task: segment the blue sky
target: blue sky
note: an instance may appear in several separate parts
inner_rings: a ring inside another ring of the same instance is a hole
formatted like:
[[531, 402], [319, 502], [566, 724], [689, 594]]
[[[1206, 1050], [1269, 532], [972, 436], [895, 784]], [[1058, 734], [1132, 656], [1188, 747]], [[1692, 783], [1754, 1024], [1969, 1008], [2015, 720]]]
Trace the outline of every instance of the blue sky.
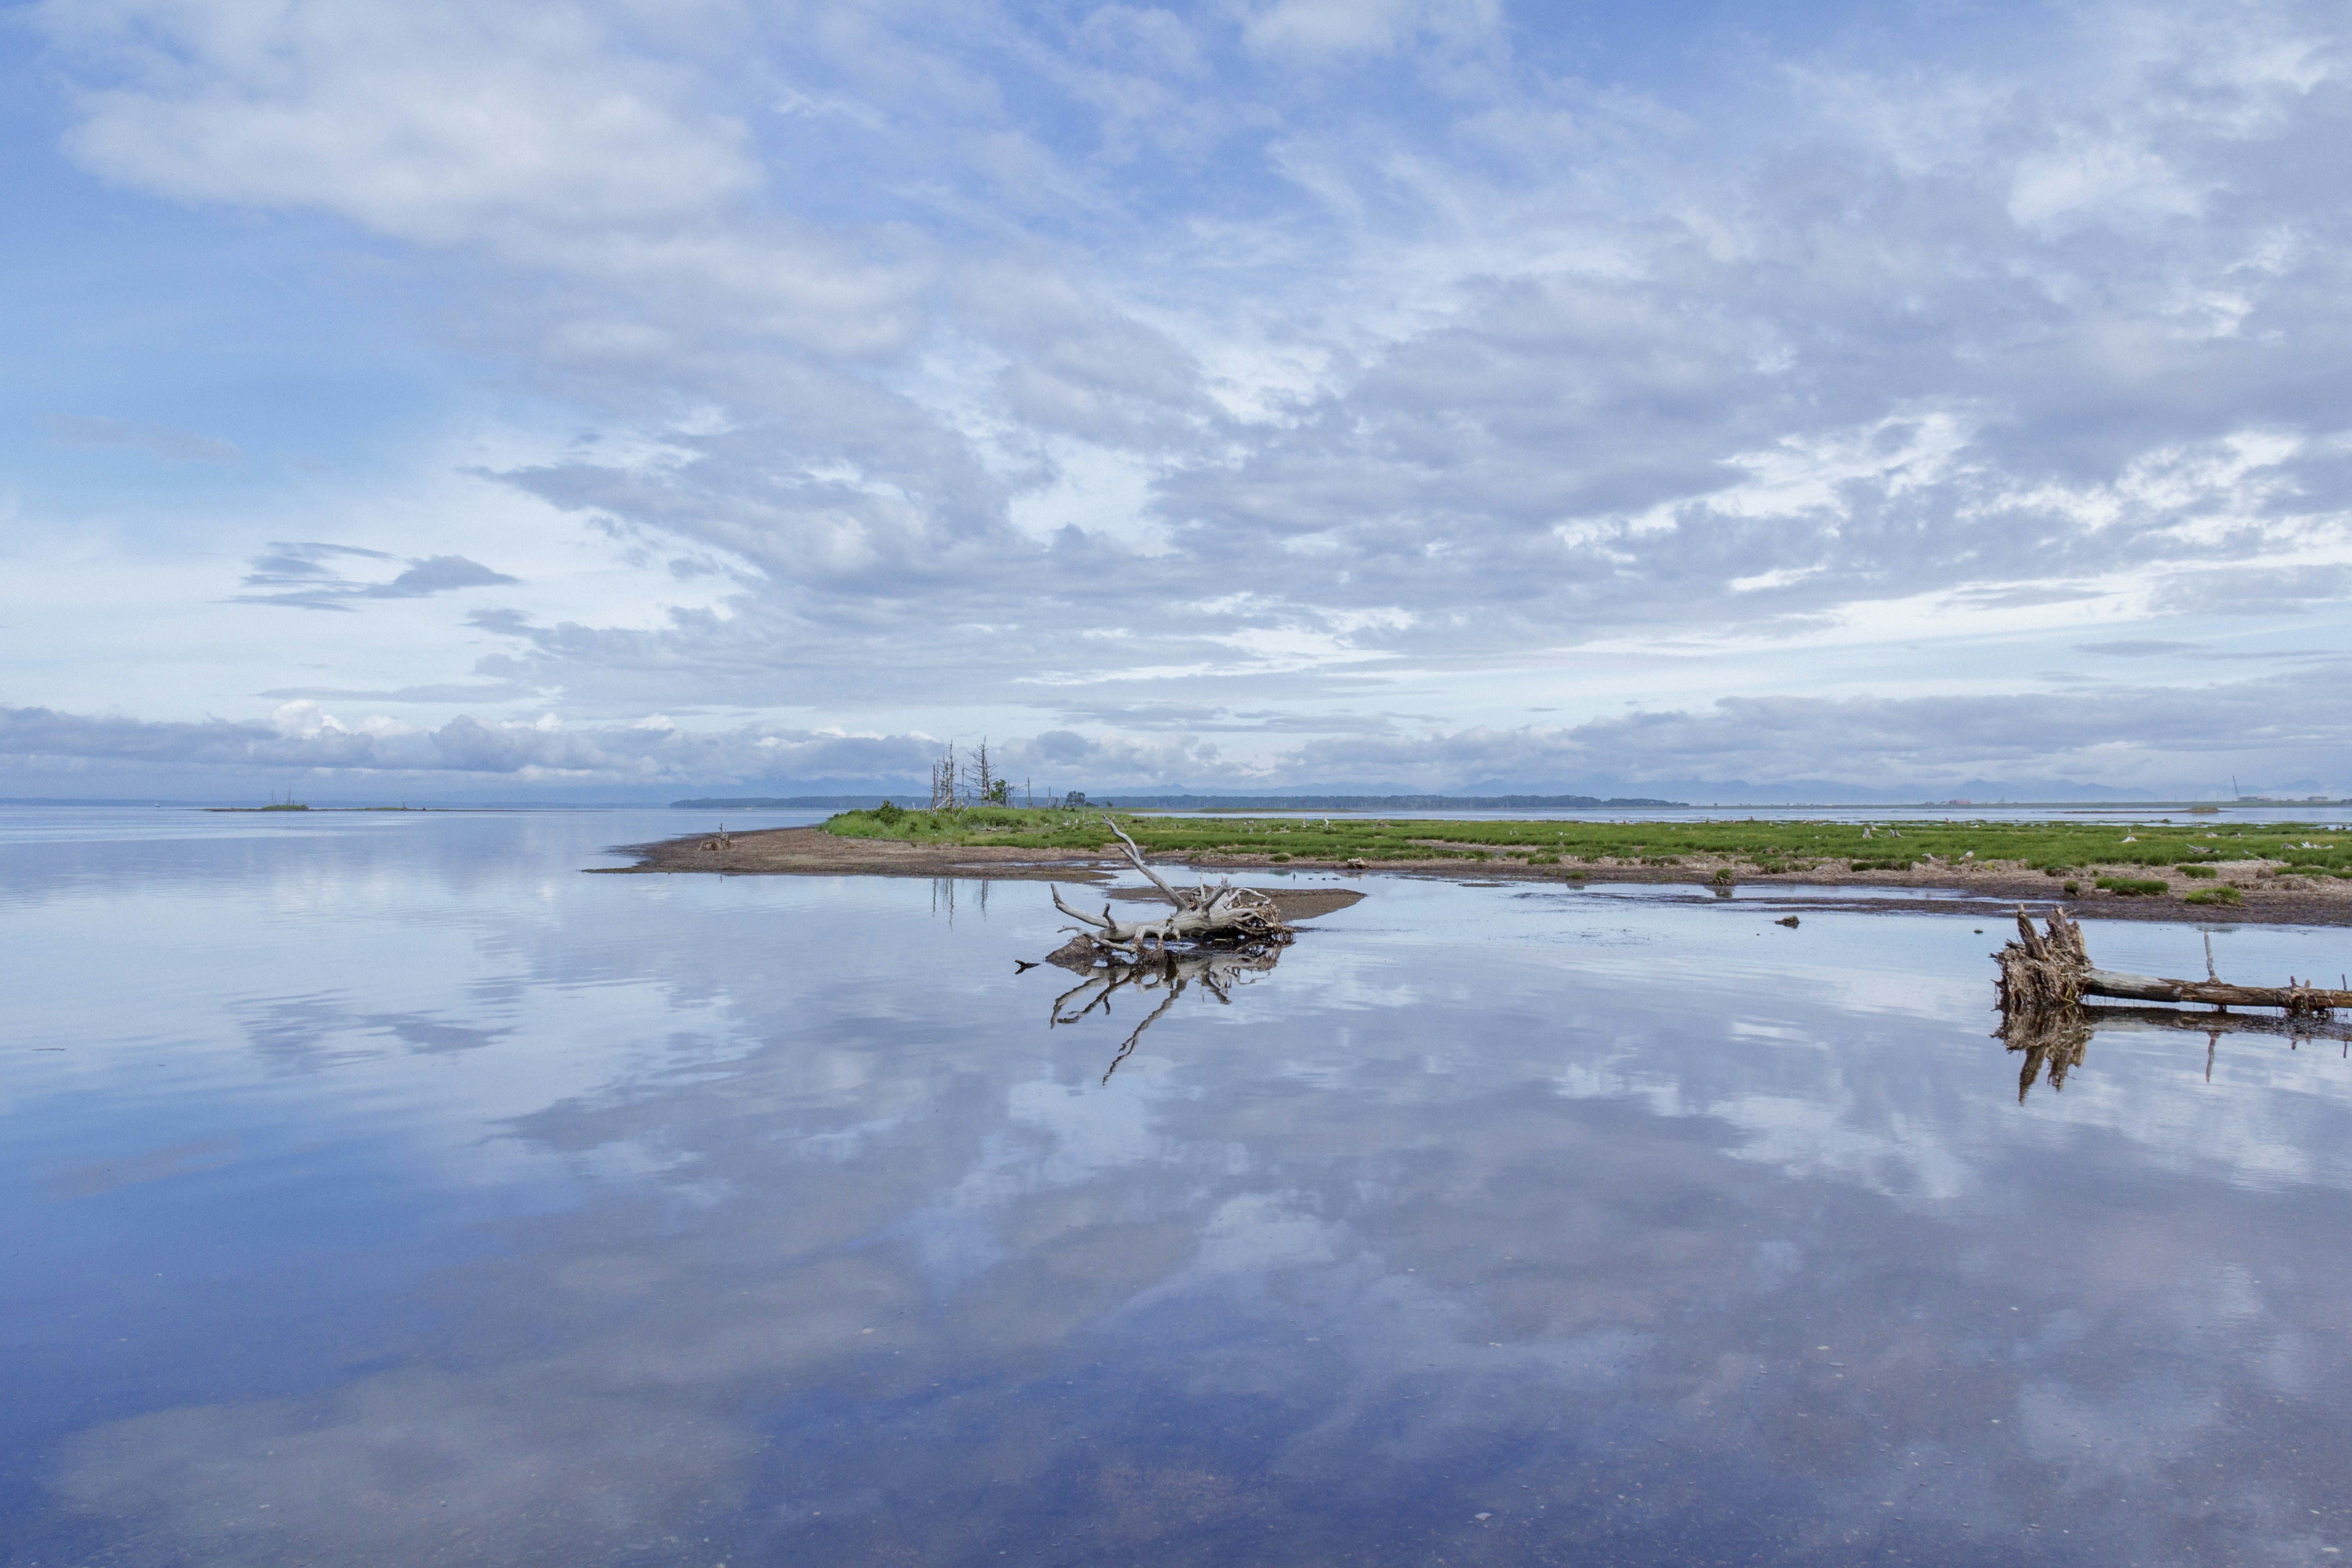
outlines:
[[320, 799], [792, 792], [916, 779], [942, 743], [981, 739], [1042, 788], [1553, 788], [1748, 799], [2264, 789], [2352, 793], [2347, 219], [2352, 23], [2321, 4], [1512, 6], [1484, 0], [1239, 0], [1195, 7], [85, 0], [8, 13], [0, 127], [10, 198], [0, 277], [13, 373], [0, 391], [0, 794], [225, 794], [291, 785]]

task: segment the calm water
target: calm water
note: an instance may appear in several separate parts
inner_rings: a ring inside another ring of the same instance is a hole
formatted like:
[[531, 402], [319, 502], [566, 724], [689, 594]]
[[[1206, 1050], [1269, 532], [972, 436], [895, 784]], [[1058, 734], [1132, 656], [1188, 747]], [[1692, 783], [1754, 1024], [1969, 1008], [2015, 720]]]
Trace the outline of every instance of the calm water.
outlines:
[[[2103, 1032], [2057, 1093], [1989, 1038], [1992, 929], [1969, 916], [1805, 915], [1656, 890], [1486, 888], [1379, 879], [1269, 969], [1191, 986], [1118, 1058], [1157, 992], [1049, 1028], [1068, 973], [1013, 967], [1060, 940], [1042, 885], [582, 875], [608, 845], [678, 831], [678, 813], [281, 819], [23, 810], [0, 818], [0, 936], [10, 1007], [0, 1070], [0, 1561], [16, 1563], [2320, 1563], [2351, 1542], [2352, 1070], [2337, 1043], [2226, 1037], [2161, 1032]], [[2252, 980], [2345, 968], [2346, 934], [2251, 927], [2215, 936], [2223, 974]], [[2193, 927], [2092, 924], [2093, 954], [2116, 968], [2198, 973]]]

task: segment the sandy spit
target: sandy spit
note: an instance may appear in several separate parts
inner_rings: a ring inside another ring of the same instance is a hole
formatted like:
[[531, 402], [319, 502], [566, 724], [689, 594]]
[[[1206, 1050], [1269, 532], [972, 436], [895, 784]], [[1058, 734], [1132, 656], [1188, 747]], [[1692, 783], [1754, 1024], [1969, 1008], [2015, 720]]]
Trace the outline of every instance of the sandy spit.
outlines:
[[[2137, 866], [2098, 867], [2074, 873], [2084, 892], [2063, 895], [2061, 882], [2014, 863], [1995, 862], [1949, 868], [1856, 873], [1822, 868], [1774, 875], [1736, 871], [1742, 908], [1786, 892], [1790, 909], [1848, 908], [1870, 912], [2008, 913], [2021, 903], [2038, 907], [2061, 900], [2084, 917], [2198, 923], [2352, 925], [2352, 882], [2278, 873], [2259, 862], [2219, 866], [2215, 882], [2192, 882], [2173, 875], [2168, 894], [2131, 896], [2089, 890], [2097, 876], [2145, 877], [2160, 874]], [[608, 874], [664, 873], [859, 875], [1102, 883], [1127, 868], [1123, 858], [1085, 851], [929, 845], [834, 836], [814, 826], [736, 832], [725, 848], [701, 834], [624, 848], [639, 859], [630, 867], [593, 868]], [[1633, 865], [1531, 866], [1500, 859], [1476, 862], [1433, 857], [1427, 860], [1381, 860], [1361, 873], [1433, 877], [1459, 882], [1572, 884], [1578, 882], [1711, 884], [1717, 862], [1701, 856], [1666, 868]], [[1266, 855], [1154, 853], [1155, 865], [1185, 865], [1211, 874], [1268, 871], [1352, 873], [1342, 862], [1295, 858], [1277, 867]], [[2236, 884], [2244, 902], [2237, 907], [2186, 904], [2186, 892]], [[1903, 889], [1965, 894], [1966, 899], [1887, 896]], [[1866, 896], [1824, 899], [1820, 890], [1881, 890]], [[1286, 899], [1310, 890], [1273, 888]]]

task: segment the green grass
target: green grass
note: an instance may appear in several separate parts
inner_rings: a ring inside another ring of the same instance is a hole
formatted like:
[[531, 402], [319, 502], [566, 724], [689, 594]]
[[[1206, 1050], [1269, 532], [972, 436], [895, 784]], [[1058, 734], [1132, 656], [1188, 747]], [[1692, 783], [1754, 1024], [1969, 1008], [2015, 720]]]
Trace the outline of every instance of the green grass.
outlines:
[[[1990, 822], [1965, 819], [1878, 825], [1867, 840], [1862, 823], [1737, 820], [1697, 822], [1470, 821], [1395, 819], [1295, 819], [1198, 814], [1149, 816], [1113, 812], [1122, 828], [1154, 853], [1286, 855], [1307, 861], [1456, 859], [1471, 862], [1501, 855], [1547, 866], [1564, 860], [1667, 867], [1717, 860], [1768, 872], [1801, 872], [1817, 863], [1841, 860], [1857, 871], [1941, 868], [1973, 852], [1974, 862], [2005, 862], [2059, 876], [2098, 867], [2168, 868], [2217, 860], [2284, 862], [2305, 874], [2352, 875], [2352, 832], [2331, 832], [2307, 822], [2231, 828], [2225, 820], [2135, 826], [2094, 822]], [[837, 814], [823, 826], [835, 835], [926, 843], [1093, 851], [1112, 842], [1097, 810], [982, 807], [937, 812], [894, 808]]]
[[2191, 893], [2183, 899], [2184, 904], [2197, 905], [2237, 905], [2242, 903], [2242, 894], [2234, 886], [2221, 886]]
[[2169, 892], [2169, 883], [2160, 879], [2151, 879], [2119, 877], [2100, 877], [2095, 884], [2100, 889], [2128, 896], [2159, 895]]

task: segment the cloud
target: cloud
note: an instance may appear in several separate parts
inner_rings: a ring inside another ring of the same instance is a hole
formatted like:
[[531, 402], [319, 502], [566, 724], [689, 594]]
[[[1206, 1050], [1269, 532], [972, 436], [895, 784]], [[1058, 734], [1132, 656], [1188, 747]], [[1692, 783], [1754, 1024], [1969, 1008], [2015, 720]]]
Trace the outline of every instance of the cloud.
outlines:
[[1289, 57], [1375, 57], [1393, 54], [1423, 34], [1475, 35], [1499, 26], [1499, 8], [1482, 0], [1274, 0], [1251, 11], [1242, 25], [1244, 45], [1255, 53]]
[[[621, 610], [533, 602], [471, 622], [509, 646], [475, 672], [596, 714], [740, 707], [896, 732], [1025, 709], [1037, 728], [1256, 737], [1217, 754], [1234, 771], [1324, 766], [1287, 737], [1383, 742], [1378, 714], [1435, 715], [1441, 734], [1473, 734], [1510, 684], [1585, 650], [1701, 661], [1671, 706], [1756, 688], [1755, 650], [1789, 651], [1783, 691], [1849, 686], [1853, 628], [1929, 640], [1995, 630], [2042, 638], [2049, 668], [2095, 624], [2189, 642], [2352, 596], [2352, 430], [2339, 417], [2348, 198], [2318, 172], [2352, 129], [2342, 18], [2288, 0], [2078, 12], [2023, 57], [1991, 35], [1880, 32], [1829, 53], [1769, 30], [1693, 42], [1675, 72], [1618, 73], [1567, 24], [1468, 5], [1281, 0], [1187, 16], [1123, 5], [1085, 16], [816, 5], [803, 16], [691, 6], [663, 29], [588, 0], [473, 11], [437, 2], [236, 13], [194, 0], [118, 0], [37, 11], [76, 92], [73, 152], [105, 179], [174, 199], [323, 214], [468, 305], [464, 345], [602, 437], [505, 444], [468, 470], [558, 513], [653, 580]], [[302, 547], [258, 559], [236, 603], [340, 610], [505, 581], [467, 557]], [[1895, 703], [1937, 684], [1870, 658], [1871, 677]], [[675, 610], [681, 560], [713, 591]], [[384, 677], [325, 675], [320, 690], [375, 690]]]
[[352, 611], [356, 601], [422, 598], [470, 587], [512, 585], [521, 580], [459, 556], [448, 555], [409, 559], [406, 570], [387, 580], [358, 583], [343, 577], [332, 563], [341, 557], [379, 562], [399, 559], [382, 551], [333, 544], [289, 542], [271, 545], [268, 552], [252, 559], [242, 586], [265, 591], [237, 594], [230, 601], [341, 612]]
[[56, 416], [45, 422], [53, 439], [64, 444], [81, 447], [145, 450], [171, 461], [233, 465], [243, 461], [242, 451], [231, 442], [160, 424], [129, 423], [87, 416]]
[[200, 5], [122, 3], [37, 8], [50, 33], [112, 63], [111, 83], [85, 91], [72, 148], [109, 178], [190, 200], [328, 207], [384, 234], [431, 243], [531, 243], [555, 230], [587, 235], [614, 225], [677, 221], [749, 186], [757, 176], [739, 122], [693, 108], [688, 78], [613, 48], [609, 25], [593, 5], [541, 5], [495, 12], [426, 2], [241, 12]]
[[298, 699], [383, 702], [407, 704], [494, 704], [538, 696], [535, 689], [511, 683], [477, 681], [418, 685], [390, 689], [359, 689], [321, 686], [284, 687], [263, 690], [254, 695], [272, 700]]
[[[2352, 702], [2336, 684], [2299, 674], [2195, 687], [2101, 685], [2088, 691], [1898, 698], [1727, 697], [1710, 704], [1560, 725], [1442, 727], [1335, 723], [1257, 726], [1279, 748], [1230, 755], [1223, 741], [1244, 727], [1223, 720], [1138, 734], [1061, 727], [992, 739], [992, 761], [1004, 774], [1041, 789], [1377, 785], [1420, 792], [1509, 788], [1705, 795], [1708, 799], [1818, 798], [1824, 789], [1928, 798], [2006, 786], [2033, 794], [2122, 788], [2162, 795], [2200, 794], [2227, 774], [2352, 780]], [[282, 704], [266, 723], [177, 723], [73, 716], [38, 708], [0, 709], [0, 766], [16, 775], [102, 776], [126, 763], [186, 778], [284, 779], [287, 769], [358, 789], [404, 779], [424, 784], [521, 783], [563, 788], [739, 786], [760, 780], [906, 789], [922, 779], [947, 742], [919, 732], [856, 735], [760, 724], [695, 729], [658, 712], [629, 722], [571, 727], [553, 717], [491, 719], [466, 714], [430, 729], [379, 716], [348, 724], [309, 698]]]
[[362, 786], [398, 779], [449, 781], [474, 779], [593, 785], [730, 782], [769, 777], [816, 779], [919, 779], [941, 747], [927, 737], [830, 734], [756, 724], [722, 731], [688, 731], [667, 721], [572, 728], [551, 718], [494, 720], [465, 715], [429, 729], [379, 716], [348, 724], [310, 700], [298, 698], [278, 706], [268, 722], [179, 722], [75, 716], [43, 708], [0, 708], [0, 765], [16, 773], [86, 773], [110, 766], [132, 765], [187, 778], [283, 778], [288, 768]]
[[1630, 782], [1731, 783], [1765, 791], [1831, 779], [1876, 790], [1915, 789], [1932, 795], [1963, 780], [2074, 779], [2080, 784], [2135, 786], [2165, 794], [2209, 790], [2232, 758], [2256, 758], [2271, 769], [2301, 766], [2352, 779], [2352, 699], [2321, 692], [2299, 676], [2203, 686], [2100, 687], [2092, 692], [1891, 698], [1727, 697], [1700, 708], [1639, 713], [1573, 726], [1472, 729], [1419, 738], [1317, 740], [1285, 758], [1286, 769], [1297, 777], [1372, 777], [1438, 789], [1477, 780], [1611, 779]]
[[2121, 657], [2149, 657], [2206, 653], [2210, 651], [2206, 644], [2158, 639], [2118, 639], [2101, 642], [2075, 643], [2074, 647], [2076, 652], [2094, 655]]

